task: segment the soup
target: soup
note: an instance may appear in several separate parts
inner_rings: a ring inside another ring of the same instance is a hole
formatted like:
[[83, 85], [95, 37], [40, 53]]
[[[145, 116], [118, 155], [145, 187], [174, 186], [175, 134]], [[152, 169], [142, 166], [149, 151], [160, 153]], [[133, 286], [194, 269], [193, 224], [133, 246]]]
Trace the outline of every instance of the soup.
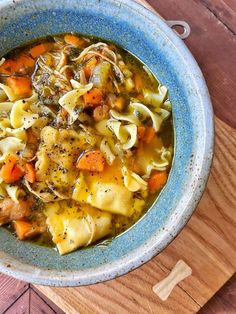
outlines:
[[112, 43], [72, 34], [64, 34], [53, 37], [43, 38], [13, 50], [1, 59], [0, 66], [0, 225], [9, 227], [19, 240], [28, 240], [55, 246], [62, 255], [118, 235], [127, 229], [140, 219], [166, 184], [171, 165], [173, 150], [173, 134], [171, 114], [171, 105], [166, 87], [160, 84], [148, 68], [130, 53]]

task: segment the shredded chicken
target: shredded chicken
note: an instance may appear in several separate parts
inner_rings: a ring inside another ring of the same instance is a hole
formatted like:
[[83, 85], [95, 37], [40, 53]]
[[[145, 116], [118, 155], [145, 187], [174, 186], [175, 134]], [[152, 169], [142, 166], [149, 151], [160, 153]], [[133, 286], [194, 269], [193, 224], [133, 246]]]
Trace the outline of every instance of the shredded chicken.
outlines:
[[25, 201], [20, 199], [19, 203], [16, 203], [9, 198], [6, 198], [0, 202], [0, 225], [3, 225], [11, 222], [14, 220], [21, 219], [29, 216], [30, 214], [30, 209], [32, 206], [32, 201], [30, 200]]

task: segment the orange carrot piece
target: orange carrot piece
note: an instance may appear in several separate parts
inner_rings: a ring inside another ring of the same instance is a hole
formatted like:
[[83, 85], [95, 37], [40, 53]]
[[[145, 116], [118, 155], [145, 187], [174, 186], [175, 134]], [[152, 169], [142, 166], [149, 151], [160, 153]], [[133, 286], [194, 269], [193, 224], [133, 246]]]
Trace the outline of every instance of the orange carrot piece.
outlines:
[[93, 151], [89, 151], [83, 154], [79, 159], [77, 163], [77, 168], [81, 170], [86, 170], [90, 171], [101, 172], [104, 170], [105, 164], [105, 159], [102, 154], [99, 150], [95, 150]]
[[137, 130], [138, 134], [138, 139], [140, 140], [144, 139], [145, 134], [146, 130], [147, 129], [143, 126], [138, 126]]
[[27, 74], [28, 70], [29, 69], [34, 67], [35, 63], [35, 62], [30, 56], [24, 55], [22, 55], [18, 57], [19, 58], [13, 60], [11, 59], [6, 60], [0, 67], [0, 73], [7, 74], [11, 74], [9, 75], [19, 72], [25, 74]]
[[148, 144], [150, 144], [153, 139], [155, 135], [155, 129], [151, 127], [146, 127], [144, 141]]
[[66, 34], [68, 35], [65, 35], [64, 39], [66, 43], [75, 46], [73, 47], [78, 47], [82, 46], [85, 42], [85, 40], [77, 36], [70, 34]]
[[34, 58], [36, 58], [40, 56], [42, 54], [43, 54], [51, 49], [53, 45], [51, 44], [53, 43], [44, 43], [37, 45], [33, 47], [29, 50], [30, 55]]
[[31, 232], [32, 228], [32, 224], [23, 220], [16, 220], [13, 222], [13, 226], [15, 230], [17, 236], [20, 240], [24, 240], [27, 236], [26, 235]]
[[84, 99], [85, 105], [90, 105], [95, 107], [101, 104], [101, 102], [103, 98], [103, 94], [100, 89], [96, 88], [94, 88], [88, 92], [84, 95]]
[[9, 163], [11, 163], [16, 164], [17, 162], [17, 157], [13, 155], [9, 155], [6, 157], [6, 161], [4, 162]]
[[32, 92], [31, 86], [31, 82], [30, 78], [26, 77], [20, 77], [10, 76], [12, 77], [8, 77], [6, 81], [7, 85], [11, 88], [14, 93], [15, 94], [19, 96], [29, 96]]
[[17, 164], [17, 160], [15, 156], [11, 155], [6, 160], [5, 164], [2, 166], [1, 171], [1, 176], [3, 179], [7, 184], [12, 183], [19, 180], [24, 174], [24, 172]]
[[150, 144], [153, 139], [155, 135], [155, 131], [154, 128], [150, 127], [139, 126], [137, 132], [138, 130], [138, 138], [139, 140], [143, 140], [145, 143]]
[[136, 155], [138, 158], [142, 156], [144, 151], [144, 145], [143, 141], [139, 141], [136, 153]]
[[137, 160], [134, 156], [131, 160], [130, 164], [132, 171], [138, 174], [141, 174], [142, 170], [138, 162], [137, 161]]
[[12, 74], [16, 72], [16, 65], [15, 60], [9, 59], [5, 61], [0, 67], [0, 73], [3, 74]]
[[17, 236], [19, 240], [24, 240], [28, 238], [31, 238], [41, 233], [41, 228], [37, 226], [36, 226], [30, 222], [23, 220], [14, 220], [13, 222], [13, 226], [15, 230]]
[[23, 178], [24, 172], [17, 164], [13, 169], [12, 171], [10, 180], [8, 182], [4, 181], [7, 183], [10, 183], [18, 181], [22, 176]]
[[27, 74], [30, 68], [31, 70], [35, 65], [35, 60], [29, 56], [25, 55], [21, 55], [18, 59], [15, 60], [15, 68], [16, 72], [21, 72], [19, 73]]
[[141, 92], [142, 88], [143, 88], [143, 84], [142, 79], [140, 75], [141, 74], [136, 73], [134, 77], [135, 88], [138, 93]]
[[152, 175], [148, 181], [148, 185], [150, 193], [153, 194], [155, 193], [162, 188], [165, 184], [167, 180], [167, 172], [165, 171], [161, 172], [155, 171]]
[[86, 78], [89, 79], [93, 70], [97, 63], [98, 62], [96, 58], [91, 59], [88, 63], [87, 62], [83, 69], [85, 74]]
[[32, 164], [28, 163], [26, 163], [25, 166], [25, 177], [28, 182], [33, 183], [36, 181], [36, 172]]

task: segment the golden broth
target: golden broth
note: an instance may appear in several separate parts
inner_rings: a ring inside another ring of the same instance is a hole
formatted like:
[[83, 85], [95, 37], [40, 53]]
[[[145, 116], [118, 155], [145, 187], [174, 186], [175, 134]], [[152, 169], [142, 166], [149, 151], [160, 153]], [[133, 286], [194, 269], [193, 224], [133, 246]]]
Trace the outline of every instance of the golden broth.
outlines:
[[[62, 34], [54, 37], [42, 38], [9, 52], [0, 62], [0, 146], [3, 162], [0, 174], [2, 182], [0, 188], [0, 224], [10, 227], [20, 240], [28, 240], [57, 247], [60, 254], [66, 254], [78, 248], [90, 245], [103, 239], [116, 236], [137, 222], [150, 206], [165, 185], [170, 170], [173, 151], [173, 132], [171, 109], [167, 88], [160, 83], [142, 62], [130, 53], [113, 43], [101, 41], [97, 38], [71, 34]], [[1, 149], [4, 145], [9, 147], [8, 151]]]

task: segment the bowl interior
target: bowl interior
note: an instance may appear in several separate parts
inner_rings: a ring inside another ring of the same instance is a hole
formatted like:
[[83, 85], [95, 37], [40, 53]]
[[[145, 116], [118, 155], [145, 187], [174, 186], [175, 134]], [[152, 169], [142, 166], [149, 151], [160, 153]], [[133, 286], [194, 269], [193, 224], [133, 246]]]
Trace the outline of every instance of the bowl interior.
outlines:
[[8, 272], [19, 278], [42, 284], [73, 285], [92, 283], [110, 278], [125, 272], [141, 264], [166, 246], [191, 215], [193, 210], [201, 195], [208, 172], [212, 153], [212, 114], [207, 92], [201, 73], [188, 51], [181, 42], [163, 22], [153, 15], [131, 1], [106, 0], [102, 1], [90, 0], [78, 1], [72, 0], [68, 1], [56, 0], [26, 1], [22, 0], [15, 4], [13, 9], [9, 1], [2, 1], [0, 13], [0, 56], [15, 47], [36, 38], [48, 35], [73, 31], [84, 34], [94, 35], [107, 40], [111, 40], [129, 50], [144, 62], [151, 69], [161, 82], [167, 86], [173, 106], [173, 115], [175, 131], [175, 155], [171, 173], [169, 177], [168, 183], [153, 206], [143, 218], [128, 231], [115, 239], [108, 246], [83, 249], [62, 257], [55, 250], [26, 242], [19, 242], [6, 230], [0, 228], [0, 271]]

